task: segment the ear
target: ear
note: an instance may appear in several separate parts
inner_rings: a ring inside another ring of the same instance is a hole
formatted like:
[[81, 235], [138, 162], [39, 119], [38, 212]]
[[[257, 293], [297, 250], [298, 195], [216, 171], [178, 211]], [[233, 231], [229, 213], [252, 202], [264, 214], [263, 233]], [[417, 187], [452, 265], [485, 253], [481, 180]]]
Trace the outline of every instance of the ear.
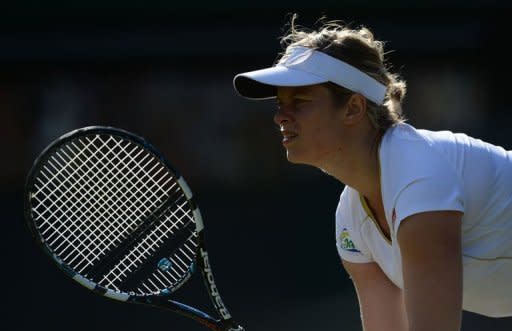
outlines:
[[346, 125], [354, 125], [358, 123], [363, 119], [366, 112], [367, 103], [366, 102], [366, 98], [359, 94], [355, 93], [350, 97], [345, 106], [344, 121]]

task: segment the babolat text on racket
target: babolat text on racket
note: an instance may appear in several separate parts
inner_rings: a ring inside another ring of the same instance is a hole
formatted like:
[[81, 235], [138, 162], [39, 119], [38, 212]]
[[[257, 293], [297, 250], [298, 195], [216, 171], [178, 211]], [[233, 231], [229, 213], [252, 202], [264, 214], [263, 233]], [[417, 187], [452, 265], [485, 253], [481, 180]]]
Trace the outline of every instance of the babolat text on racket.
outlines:
[[[25, 215], [27, 223], [34, 236], [44, 250], [66, 274], [85, 287], [106, 297], [126, 302], [137, 303], [161, 307], [191, 318], [212, 330], [221, 331], [244, 331], [242, 327], [233, 320], [220, 295], [214, 280], [205, 242], [203, 221], [190, 189], [185, 180], [157, 150], [141, 137], [117, 128], [95, 126], [77, 129], [62, 136], [48, 146], [35, 161], [27, 178], [25, 190]], [[213, 317], [202, 311], [171, 299], [171, 294], [189, 279], [196, 268], [200, 269], [218, 318]]]

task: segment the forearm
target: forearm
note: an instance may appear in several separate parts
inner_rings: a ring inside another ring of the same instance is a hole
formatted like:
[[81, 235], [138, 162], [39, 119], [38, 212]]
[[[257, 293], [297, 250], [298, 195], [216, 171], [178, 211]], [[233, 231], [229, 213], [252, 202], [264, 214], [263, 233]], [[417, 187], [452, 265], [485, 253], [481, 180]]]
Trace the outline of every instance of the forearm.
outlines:
[[434, 330], [439, 331], [460, 331], [461, 327], [461, 313], [449, 314], [443, 313], [435, 315], [441, 311], [437, 311], [427, 315], [430, 317], [425, 316], [428, 314], [415, 314], [408, 315], [408, 319], [411, 320], [407, 329], [407, 331], [430, 331]]
[[439, 270], [434, 273], [437, 277], [425, 277], [428, 273], [420, 267], [416, 269], [417, 274], [408, 276], [409, 282], [411, 277], [416, 277], [420, 279], [412, 286], [406, 287], [405, 294], [406, 311], [408, 317], [409, 331], [459, 331], [461, 327], [462, 313], [462, 279], [458, 279], [460, 273], [454, 272], [452, 273], [445, 270]]
[[345, 262], [345, 267], [351, 276], [355, 287], [360, 309], [362, 326], [364, 331], [407, 331], [407, 321], [402, 290], [395, 286], [384, 274], [378, 265], [374, 263], [360, 264], [356, 264]]
[[407, 319], [402, 300], [398, 298], [398, 301], [393, 301], [378, 305], [361, 305], [361, 318], [363, 329], [365, 331], [408, 331], [407, 323]]

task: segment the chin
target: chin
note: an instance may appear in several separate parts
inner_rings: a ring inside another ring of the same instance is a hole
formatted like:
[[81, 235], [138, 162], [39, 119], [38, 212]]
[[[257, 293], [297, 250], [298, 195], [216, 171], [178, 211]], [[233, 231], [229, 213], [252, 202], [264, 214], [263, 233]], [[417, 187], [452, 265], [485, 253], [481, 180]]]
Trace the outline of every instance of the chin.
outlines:
[[299, 153], [288, 150], [287, 151], [286, 156], [288, 161], [293, 164], [297, 164], [306, 165], [321, 169], [321, 162], [319, 162], [319, 159], [315, 158], [316, 155], [311, 155], [311, 153]]
[[291, 154], [288, 150], [286, 154], [287, 160], [291, 163], [296, 163], [296, 161], [293, 155], [294, 154]]
[[301, 164], [302, 162], [297, 161], [292, 158], [288, 157], [287, 158], [287, 159], [290, 163], [295, 164]]
[[303, 157], [301, 157], [295, 153], [290, 153], [288, 150], [286, 155], [288, 161], [293, 164], [310, 164], [310, 163], [306, 161]]

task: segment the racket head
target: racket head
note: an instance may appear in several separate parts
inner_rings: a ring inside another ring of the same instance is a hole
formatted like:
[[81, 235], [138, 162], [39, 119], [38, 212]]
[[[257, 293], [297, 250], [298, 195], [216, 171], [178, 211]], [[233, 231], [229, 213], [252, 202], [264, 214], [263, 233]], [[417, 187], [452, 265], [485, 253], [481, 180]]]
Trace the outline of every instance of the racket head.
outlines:
[[66, 274], [85, 287], [105, 296], [122, 301], [146, 299], [150, 297], [166, 297], [181, 287], [191, 276], [194, 271], [198, 252], [203, 240], [203, 224], [201, 215], [186, 181], [154, 147], [141, 137], [121, 129], [103, 126], [92, 126], [71, 131], [52, 142], [36, 159], [29, 173], [25, 186], [25, 220], [36, 240], [47, 254]]

